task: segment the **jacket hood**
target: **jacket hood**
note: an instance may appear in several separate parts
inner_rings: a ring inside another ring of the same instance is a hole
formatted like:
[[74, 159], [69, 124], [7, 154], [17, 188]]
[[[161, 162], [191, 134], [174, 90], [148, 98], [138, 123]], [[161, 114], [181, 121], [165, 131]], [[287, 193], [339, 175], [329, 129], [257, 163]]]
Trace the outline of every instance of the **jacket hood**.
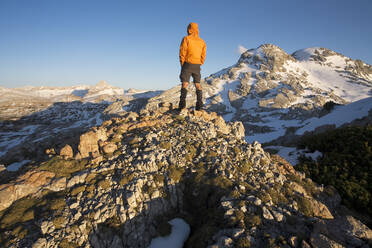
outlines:
[[196, 23], [190, 23], [188, 26], [188, 27], [187, 31], [189, 35], [193, 35], [197, 36], [199, 35], [198, 24]]

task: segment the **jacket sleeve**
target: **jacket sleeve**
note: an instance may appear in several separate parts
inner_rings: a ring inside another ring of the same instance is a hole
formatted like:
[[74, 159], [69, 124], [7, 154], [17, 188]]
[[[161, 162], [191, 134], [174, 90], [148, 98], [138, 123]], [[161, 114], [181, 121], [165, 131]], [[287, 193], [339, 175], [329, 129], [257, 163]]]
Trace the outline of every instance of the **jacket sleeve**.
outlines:
[[204, 63], [206, 56], [206, 45], [204, 41], [203, 40], [203, 44], [201, 58], [201, 64], [205, 64]]
[[183, 63], [184, 64], [187, 53], [187, 46], [188, 46], [186, 38], [184, 37], [181, 43], [180, 48], [179, 55], [179, 59], [182, 67]]

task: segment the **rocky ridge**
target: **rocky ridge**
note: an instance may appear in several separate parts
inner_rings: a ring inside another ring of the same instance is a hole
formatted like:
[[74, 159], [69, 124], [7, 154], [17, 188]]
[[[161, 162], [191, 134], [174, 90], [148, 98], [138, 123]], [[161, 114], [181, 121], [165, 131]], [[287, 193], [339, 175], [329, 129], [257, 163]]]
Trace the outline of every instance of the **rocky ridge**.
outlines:
[[9, 247], [147, 247], [153, 237], [163, 234], [166, 221], [177, 216], [185, 219], [191, 225], [191, 233], [185, 247], [368, 247], [372, 241], [372, 231], [355, 218], [341, 205], [338, 193], [332, 188], [319, 186], [294, 169], [288, 162], [276, 155], [272, 156], [263, 150], [258, 142], [250, 144], [245, 141], [244, 127], [241, 122], [226, 123], [221, 116], [214, 113], [184, 110], [179, 114], [174, 114], [167, 103], [156, 111], [143, 110], [140, 114], [132, 112], [109, 120], [81, 135], [77, 144], [67, 144], [46, 162], [34, 165], [16, 179], [0, 185], [0, 245]]

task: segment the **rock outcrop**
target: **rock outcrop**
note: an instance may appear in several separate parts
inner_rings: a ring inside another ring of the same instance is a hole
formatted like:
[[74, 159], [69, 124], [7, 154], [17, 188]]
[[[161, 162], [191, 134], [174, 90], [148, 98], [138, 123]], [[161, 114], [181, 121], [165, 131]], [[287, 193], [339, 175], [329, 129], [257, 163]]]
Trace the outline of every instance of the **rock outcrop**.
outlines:
[[185, 110], [178, 114], [169, 109], [170, 105], [164, 105], [156, 111], [143, 111], [139, 114], [131, 113], [104, 122], [101, 126], [93, 128], [80, 137], [78, 147], [80, 156], [70, 157], [70, 152], [52, 156], [50, 160], [35, 167], [8, 184], [0, 186], [1, 211], [0, 216], [0, 245], [6, 247], [147, 247], [152, 239], [162, 233], [161, 228], [168, 220], [178, 216], [183, 218], [191, 225], [191, 234], [184, 247], [367, 247], [371, 244], [372, 231], [359, 221], [339, 210], [340, 202], [337, 192], [317, 185], [300, 173], [295, 171], [290, 164], [278, 156], [270, 156], [257, 141], [251, 144], [245, 141], [244, 128], [241, 122], [226, 122], [215, 113]]

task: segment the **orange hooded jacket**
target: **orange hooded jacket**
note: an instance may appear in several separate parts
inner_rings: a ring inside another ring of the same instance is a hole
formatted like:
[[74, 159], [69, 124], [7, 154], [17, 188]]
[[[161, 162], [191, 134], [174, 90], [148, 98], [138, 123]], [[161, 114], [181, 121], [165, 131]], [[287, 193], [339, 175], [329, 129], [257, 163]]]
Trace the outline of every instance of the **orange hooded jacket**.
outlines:
[[206, 55], [206, 45], [203, 39], [202, 40], [199, 36], [198, 24], [196, 23], [190, 23], [187, 30], [188, 34], [188, 35], [184, 37], [181, 43], [180, 47], [179, 58], [182, 66], [185, 62], [193, 64], [198, 64], [202, 65], [204, 63]]

